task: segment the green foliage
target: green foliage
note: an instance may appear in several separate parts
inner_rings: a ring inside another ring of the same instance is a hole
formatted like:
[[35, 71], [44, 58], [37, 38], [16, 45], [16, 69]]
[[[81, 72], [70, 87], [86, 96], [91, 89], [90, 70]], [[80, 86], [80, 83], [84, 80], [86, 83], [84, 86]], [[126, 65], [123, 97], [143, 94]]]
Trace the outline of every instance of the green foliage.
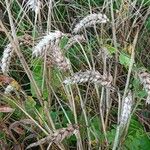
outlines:
[[[33, 76], [39, 88], [40, 90], [43, 85], [43, 62], [42, 64], [41, 60], [35, 60], [34, 65], [33, 63], [34, 68], [32, 70]], [[33, 86], [31, 83], [31, 92], [33, 97], [36, 97], [36, 94], [33, 88]], [[46, 99], [48, 95], [47, 92], [46, 88], [44, 88], [43, 94], [43, 98], [45, 98]]]
[[[48, 16], [48, 3], [44, 4], [40, 14], [37, 17], [37, 21], [35, 24], [35, 12], [29, 11], [23, 13], [21, 8], [17, 0], [11, 1], [11, 7], [12, 17], [17, 31], [16, 35], [22, 35], [26, 33], [32, 36], [35, 40], [31, 43], [37, 42], [35, 37], [42, 37], [45, 33], [47, 29], [47, 18], [50, 17], [51, 30], [59, 30], [65, 33], [71, 33], [73, 23], [76, 19], [83, 18], [86, 14], [98, 12], [106, 13], [110, 20], [108, 24], [99, 26], [94, 29], [93, 27], [89, 28], [86, 33], [86, 43], [80, 45], [76, 43], [65, 53], [64, 48], [69, 38], [69, 37], [62, 38], [59, 46], [70, 61], [74, 72], [84, 69], [95, 69], [102, 73], [104, 69], [110, 72], [114, 78], [115, 71], [114, 62], [121, 64], [118, 67], [118, 72], [116, 81], [116, 85], [119, 91], [110, 91], [110, 95], [107, 97], [107, 90], [101, 91], [101, 87], [97, 87], [97, 85], [86, 84], [78, 86], [79, 90], [74, 86], [64, 86], [61, 80], [72, 74], [72, 70], [70, 71], [62, 72], [54, 67], [50, 68], [50, 72], [44, 76], [44, 67], [42, 59], [33, 59], [33, 62], [30, 61], [31, 56], [27, 56], [29, 51], [31, 55], [31, 47], [24, 49], [22, 45], [20, 48], [28, 64], [31, 68], [33, 77], [38, 87], [42, 93], [42, 97], [44, 100], [43, 105], [38, 103], [37, 95], [27, 76], [22, 78], [26, 81], [22, 84], [31, 84], [27, 90], [30, 91], [30, 96], [25, 96], [21, 93], [17, 92], [20, 94], [19, 101], [17, 95], [11, 95], [14, 99], [10, 101], [5, 100], [3, 101], [16, 110], [11, 114], [0, 113], [0, 120], [6, 120], [6, 126], [16, 121], [29, 117], [29, 114], [45, 131], [54, 130], [49, 126], [49, 121], [53, 123], [57, 129], [64, 127], [66, 127], [69, 121], [73, 124], [75, 123], [75, 118], [77, 115], [77, 120], [80, 127], [80, 131], [81, 139], [84, 145], [92, 144], [92, 149], [107, 149], [104, 143], [106, 143], [99, 110], [102, 109], [104, 122], [107, 117], [105, 116], [107, 108], [106, 103], [107, 98], [109, 97], [112, 101], [108, 118], [108, 123], [106, 127], [106, 131], [109, 145], [108, 149], [112, 149], [116, 133], [117, 124], [116, 120], [118, 113], [118, 101], [117, 92], [120, 92], [121, 98], [123, 94], [121, 90], [125, 87], [127, 71], [131, 62], [131, 56], [124, 51], [124, 42], [128, 44], [134, 40], [135, 36], [136, 27], [141, 25], [148, 6], [150, 6], [150, 0], [137, 0], [134, 10], [130, 14], [128, 7], [128, 3], [121, 0], [115, 1], [113, 3], [114, 16], [115, 22], [116, 32], [117, 42], [118, 49], [123, 51], [118, 51], [119, 59], [118, 63], [114, 56], [116, 52], [113, 41], [113, 31], [111, 19], [112, 18], [110, 10], [111, 3], [109, 1], [97, 0], [62, 1], [53, 2], [52, 12], [51, 16]], [[136, 55], [140, 53], [141, 57], [139, 61], [139, 56], [135, 56], [135, 66], [133, 66], [130, 81], [130, 87], [135, 97], [135, 105], [133, 115], [127, 134], [123, 139], [124, 133], [119, 140], [121, 141], [121, 149], [126, 150], [148, 150], [150, 146], [149, 131], [134, 115], [138, 109], [146, 119], [149, 117], [149, 113], [142, 110], [143, 104], [141, 101], [148, 95], [141, 85], [140, 81], [136, 77], [135, 73], [143, 58], [143, 49], [147, 50], [144, 43], [142, 48], [140, 47], [143, 36], [139, 36], [135, 51]], [[17, 72], [23, 72], [23, 76], [27, 74], [20, 64], [20, 59], [12, 60], [12, 73], [16, 80], [20, 81], [22, 77], [22, 74]], [[106, 47], [112, 58], [109, 62], [106, 62], [106, 69], [103, 60], [103, 59], [96, 60], [100, 47]], [[63, 141], [65, 143], [66, 149], [76, 149], [79, 139], [74, 135]], [[140, 29], [141, 35], [145, 32], [146, 36], [150, 30], [150, 16], [146, 21], [142, 29]], [[6, 43], [10, 42], [5, 34], [0, 37], [0, 46], [4, 47]], [[4, 25], [12, 37], [8, 18], [6, 9], [5, 13], [7, 18], [3, 20]], [[40, 135], [38, 137], [45, 137], [44, 132], [38, 131], [38, 127], [37, 124], [32, 126], [32, 131]], [[14, 142], [13, 139], [9, 139], [4, 132], [0, 132], [0, 140], [5, 139], [9, 144]], [[86, 113], [84, 114], [81, 106], [79, 94], [80, 94], [84, 102], [84, 97], [86, 97], [86, 102], [84, 106]], [[129, 32], [124, 28], [136, 21]], [[46, 107], [44, 102], [48, 102], [49, 94], [52, 101]], [[52, 89], [46, 85], [45, 80], [49, 78], [49, 83]], [[102, 108], [99, 107], [99, 102], [101, 96], [103, 104]], [[74, 98], [75, 100], [75, 108], [70, 101]], [[87, 129], [90, 133], [90, 141], [88, 141]], [[39, 25], [44, 31], [43, 33], [38, 29]], [[17, 107], [21, 107], [26, 113], [25, 114]], [[15, 135], [21, 142], [20, 135]], [[23, 85], [21, 85], [22, 89], [26, 92]], [[25, 137], [28, 133], [25, 130]], [[85, 126], [87, 122], [90, 126]], [[17, 64], [14, 68], [13, 63]], [[126, 18], [120, 18], [125, 15]], [[105, 93], [102, 97], [101, 93]], [[139, 5], [142, 8], [139, 10]], [[76, 109], [76, 114], [75, 114], [74, 109]], [[138, 10], [139, 13], [134, 12]], [[20, 21], [19, 25], [16, 24]], [[4, 3], [4, 8], [6, 7]], [[146, 53], [144, 57], [148, 54]]]
[[148, 135], [147, 136], [142, 126], [137, 120], [133, 119], [132, 118], [130, 125], [128, 135], [127, 134], [126, 139], [124, 145], [124, 147], [125, 149], [136, 150], [134, 149], [139, 150], [148, 150], [150, 146], [150, 141]]
[[120, 64], [124, 65], [126, 68], [129, 67], [130, 63], [130, 56], [122, 52], [119, 56], [119, 60]]
[[108, 50], [110, 53], [111, 54], [115, 54], [116, 52], [116, 51], [115, 47], [114, 47], [110, 45], [105, 45]]
[[146, 28], [148, 31], [149, 33], [150, 31], [150, 17], [148, 17], [147, 21], [145, 23]]
[[35, 107], [36, 107], [36, 103], [34, 99], [30, 96], [28, 96], [28, 98], [25, 102], [25, 107], [28, 112], [33, 112]]

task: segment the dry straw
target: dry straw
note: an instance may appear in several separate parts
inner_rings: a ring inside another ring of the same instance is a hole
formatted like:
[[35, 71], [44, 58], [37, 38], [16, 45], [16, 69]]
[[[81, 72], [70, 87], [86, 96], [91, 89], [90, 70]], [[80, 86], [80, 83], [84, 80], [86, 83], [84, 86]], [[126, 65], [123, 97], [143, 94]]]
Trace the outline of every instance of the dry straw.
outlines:
[[146, 91], [148, 95], [146, 101], [147, 104], [150, 104], [150, 74], [144, 70], [140, 71], [139, 71], [138, 75], [140, 80], [144, 87], [144, 88]]
[[71, 135], [76, 133], [79, 129], [78, 125], [74, 125], [70, 124], [67, 128], [64, 128], [56, 130], [54, 134], [48, 136], [42, 139], [37, 142], [31, 144], [25, 149], [29, 149], [29, 148], [37, 146], [45, 143], [46, 142], [59, 144], [67, 137], [71, 136]]
[[106, 87], [111, 87], [111, 84], [113, 79], [111, 75], [102, 75], [97, 71], [92, 70], [88, 70], [84, 72], [78, 72], [73, 75], [70, 78], [69, 76], [66, 80], [65, 79], [63, 83], [65, 84], [69, 84], [82, 83], [88, 82], [95, 83], [99, 84]]
[[73, 30], [73, 33], [77, 34], [78, 33], [84, 28], [86, 28], [92, 26], [96, 24], [103, 23], [107, 23], [109, 20], [105, 14], [97, 13], [99, 14], [94, 13], [89, 15], [88, 15], [84, 18], [77, 24], [75, 26]]

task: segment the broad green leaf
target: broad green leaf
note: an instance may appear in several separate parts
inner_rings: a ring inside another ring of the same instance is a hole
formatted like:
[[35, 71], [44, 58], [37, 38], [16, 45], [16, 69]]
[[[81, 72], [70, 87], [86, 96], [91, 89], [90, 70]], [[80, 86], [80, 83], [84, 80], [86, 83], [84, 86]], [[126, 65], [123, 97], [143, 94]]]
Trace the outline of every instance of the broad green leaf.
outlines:
[[119, 57], [119, 60], [120, 64], [125, 65], [123, 66], [128, 67], [130, 64], [130, 60], [131, 62], [130, 57], [130, 56], [124, 53], [121, 53]]

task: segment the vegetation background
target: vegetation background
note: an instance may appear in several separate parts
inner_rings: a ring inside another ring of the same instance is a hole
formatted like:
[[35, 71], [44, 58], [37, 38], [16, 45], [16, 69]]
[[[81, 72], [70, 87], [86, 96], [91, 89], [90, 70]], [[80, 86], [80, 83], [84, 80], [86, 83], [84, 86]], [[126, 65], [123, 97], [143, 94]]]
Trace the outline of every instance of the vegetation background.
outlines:
[[[150, 0], [41, 0], [39, 11], [36, 10], [37, 2], [33, 3], [35, 6], [28, 4], [28, 0], [0, 0], [0, 55], [3, 59], [7, 44], [11, 43], [15, 49], [10, 62], [9, 72], [6, 75], [1, 69], [0, 78], [0, 149], [5, 150], [12, 149], [17, 150], [29, 148], [30, 149], [44, 149], [89, 150], [119, 149], [126, 150], [149, 150], [150, 146], [150, 117], [149, 104], [146, 103], [146, 98], [150, 91], [150, 76], [148, 72], [150, 68]], [[36, 58], [32, 56], [33, 49], [42, 38], [49, 32], [53, 32], [57, 30], [70, 35], [62, 37], [59, 43], [59, 47], [64, 56], [67, 57], [71, 65], [70, 69], [66, 71], [60, 69], [55, 66], [48, 65], [46, 59]], [[108, 88], [97, 83], [91, 84], [90, 82], [77, 84], [65, 85], [63, 81], [76, 72], [84, 72], [87, 70], [97, 70], [102, 75], [112, 74], [113, 80], [111, 84], [113, 88]], [[104, 24], [95, 24], [82, 30], [79, 34], [84, 36], [84, 42], [78, 41], [66, 50], [65, 48], [74, 28], [83, 18], [92, 13], [101, 13], [106, 15], [110, 20]], [[147, 70], [146, 81], [141, 82], [139, 75], [141, 69]], [[68, 130], [68, 124], [77, 125], [78, 129]], [[5, 92], [8, 86], [14, 87], [10, 94]], [[121, 117], [125, 115], [127, 121], [121, 124]], [[124, 100], [132, 99], [132, 104], [125, 103]], [[30, 148], [33, 142], [36, 146]], [[21, 38], [21, 43], [16, 42]], [[143, 82], [147, 86], [142, 86]], [[131, 91], [132, 96], [128, 95]], [[63, 135], [67, 132], [66, 136]]]

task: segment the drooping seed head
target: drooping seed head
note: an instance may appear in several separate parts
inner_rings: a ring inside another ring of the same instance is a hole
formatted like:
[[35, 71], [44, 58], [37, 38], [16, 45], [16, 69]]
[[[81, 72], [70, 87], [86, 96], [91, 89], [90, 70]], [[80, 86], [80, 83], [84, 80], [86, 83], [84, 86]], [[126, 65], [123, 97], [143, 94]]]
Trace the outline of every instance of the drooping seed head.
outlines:
[[66, 35], [64, 34], [63, 33], [59, 31], [54, 31], [56, 32], [49, 32], [48, 35], [44, 36], [42, 40], [39, 41], [39, 42], [33, 49], [32, 55], [36, 57], [43, 57], [45, 52], [48, 48], [48, 50], [51, 48], [58, 46], [59, 43], [62, 36]]
[[41, 6], [41, 1], [39, 0], [28, 0], [25, 5], [26, 5], [26, 7], [30, 9], [36, 13], [38, 14], [40, 10]]
[[73, 125], [72, 124], [68, 125], [66, 128], [62, 128], [55, 131], [52, 135], [48, 135], [48, 136], [42, 139], [37, 142], [31, 144], [25, 149], [29, 149], [29, 148], [37, 146], [45, 143], [46, 142], [59, 144], [66, 138], [74, 134], [79, 130], [79, 126], [77, 125]]
[[66, 70], [70, 69], [71, 65], [70, 66], [70, 61], [66, 58], [59, 47], [57, 46], [58, 47], [53, 47], [49, 53], [48, 52], [47, 59], [47, 63], [53, 66], [55, 66], [61, 70], [65, 71]]
[[127, 96], [127, 98], [126, 96], [122, 104], [122, 109], [120, 121], [120, 125], [123, 126], [127, 124], [125, 123], [127, 123], [130, 116], [132, 110], [133, 98], [131, 91], [130, 91]]
[[14, 51], [13, 52], [13, 48], [11, 44], [9, 43], [4, 50], [3, 55], [1, 61], [1, 70], [3, 74], [7, 75], [8, 74], [10, 65], [11, 59], [12, 56]]
[[90, 14], [84, 18], [77, 24], [76, 23], [74, 30], [73, 28], [73, 33], [77, 34], [78, 33], [83, 29], [89, 27], [94, 26], [92, 25], [103, 23], [107, 23], [109, 20], [105, 14], [97, 13], [99, 14], [93, 13], [95, 14]]
[[89, 82], [93, 83], [96, 83], [106, 87], [111, 87], [112, 79], [113, 79], [111, 75], [102, 75], [97, 71], [92, 70], [88, 70], [84, 72], [78, 72], [73, 75], [72, 76], [67, 78], [67, 79], [63, 81], [64, 84], [68, 84], [83, 83]]
[[64, 49], [67, 50], [76, 43], [86, 42], [84, 41], [86, 41], [84, 36], [82, 35], [76, 35], [72, 37], [68, 40], [68, 41]]
[[[11, 63], [11, 59], [14, 53], [14, 49], [11, 43], [9, 43], [6, 47], [3, 52], [3, 55], [1, 61], [1, 70], [4, 75], [8, 75], [9, 71], [9, 68]], [[28, 46], [26, 45], [31, 46], [32, 44], [31, 45], [32, 41], [32, 40], [31, 36], [30, 36], [26, 34], [22, 36], [19, 36], [18, 39], [20, 47], [22, 45]]]
[[142, 83], [145, 90], [146, 91], [148, 96], [147, 95], [146, 103], [149, 104], [150, 104], [150, 75], [147, 71], [146, 73], [146, 70], [140, 70], [138, 73], [139, 78], [141, 82], [141, 85]]

